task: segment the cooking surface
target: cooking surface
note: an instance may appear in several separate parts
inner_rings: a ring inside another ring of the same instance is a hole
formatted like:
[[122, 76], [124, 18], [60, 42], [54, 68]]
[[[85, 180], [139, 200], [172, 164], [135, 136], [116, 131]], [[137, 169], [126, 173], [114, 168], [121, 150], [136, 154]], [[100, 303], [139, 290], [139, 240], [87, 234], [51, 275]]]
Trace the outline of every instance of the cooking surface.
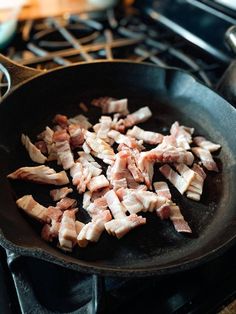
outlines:
[[[119, 279], [107, 277], [104, 284], [100, 279], [97, 287], [102, 287], [105, 297], [101, 303], [102, 312], [119, 313], [141, 313], [152, 308], [155, 314], [158, 306], [159, 313], [214, 313], [235, 298], [235, 271], [236, 267], [235, 248], [231, 248], [223, 256], [193, 270], [168, 277], [161, 278], [133, 279]], [[62, 21], [63, 26], [68, 23], [68, 29], [73, 28], [73, 33], [77, 38], [81, 38], [94, 58], [106, 58], [107, 39], [103, 31], [107, 28], [111, 30], [113, 35], [112, 52], [115, 58], [129, 58], [133, 60], [146, 61], [159, 64], [163, 63], [180, 67], [190, 72], [206, 84], [214, 88], [227, 66], [223, 63], [164, 27], [151, 21], [135, 11], [129, 10], [124, 17], [117, 10], [115, 16], [112, 11], [89, 16], [90, 21], [94, 19], [100, 24], [86, 24], [87, 17], [83, 17], [83, 21], [78, 21], [78, 16], [74, 15]], [[12, 281], [7, 271], [7, 266], [4, 262], [4, 280], [7, 284], [6, 290], [9, 294], [11, 307], [7, 303], [3, 309], [9, 309], [9, 313], [18, 313], [20, 307], [23, 314], [38, 309], [40, 313], [53, 313], [57, 312], [80, 313], [94, 309], [94, 302], [86, 303], [91, 300], [92, 293], [102, 289], [92, 290], [91, 286], [96, 287], [90, 276], [85, 276], [73, 271], [30, 258], [23, 257], [19, 258], [10, 252], [7, 252], [9, 265], [14, 281]], [[45, 68], [57, 67], [58, 63], [49, 55], [38, 57], [36, 51], [30, 53], [29, 44], [31, 43], [68, 61], [75, 62], [83, 59], [78, 53], [52, 26], [50, 20], [41, 20], [33, 23], [25, 22], [21, 24], [21, 31], [17, 35], [12, 45], [4, 52], [20, 62], [34, 67]], [[14, 283], [19, 296], [15, 296]], [[140, 34], [144, 34], [145, 38], [140, 38]], [[96, 37], [96, 32], [101, 35]], [[130, 40], [134, 41], [130, 45]], [[67, 288], [62, 290], [62, 286]], [[98, 296], [97, 300], [101, 300]]]

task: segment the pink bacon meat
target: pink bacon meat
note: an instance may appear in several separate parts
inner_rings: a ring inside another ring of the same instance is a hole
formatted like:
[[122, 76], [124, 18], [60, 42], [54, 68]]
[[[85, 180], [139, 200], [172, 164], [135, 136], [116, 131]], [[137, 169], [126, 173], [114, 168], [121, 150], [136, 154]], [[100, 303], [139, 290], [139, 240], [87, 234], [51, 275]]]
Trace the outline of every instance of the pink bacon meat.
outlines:
[[190, 145], [188, 144], [192, 143], [192, 135], [194, 131], [194, 129], [193, 128], [189, 128], [184, 126], [180, 126], [178, 122], [177, 121], [171, 125], [170, 134], [174, 136], [176, 139], [176, 140], [178, 147], [181, 147], [187, 150], [190, 149]]
[[58, 236], [60, 248], [66, 251], [72, 251], [73, 246], [76, 244], [77, 236], [75, 221], [75, 213], [77, 212], [77, 208], [73, 210], [68, 210], [64, 211], [61, 222], [59, 230], [59, 234]]
[[152, 113], [149, 107], [145, 106], [136, 111], [131, 114], [128, 115], [124, 120], [124, 124], [126, 127], [130, 127], [136, 125], [136, 124], [144, 122], [149, 119], [152, 115]]
[[194, 147], [193, 146], [192, 151], [202, 162], [204, 166], [207, 170], [212, 171], [218, 172], [219, 171], [217, 165], [213, 159], [213, 158], [209, 150], [204, 149], [200, 147]]
[[134, 126], [133, 129], [128, 130], [127, 135], [135, 138], [139, 140], [143, 140], [144, 142], [152, 145], [156, 145], [162, 142], [163, 138], [163, 135], [159, 133], [148, 131], [146, 131], [136, 126]]
[[105, 223], [105, 228], [107, 232], [111, 235], [115, 236], [119, 239], [123, 237], [125, 235], [131, 230], [146, 223], [146, 218], [141, 217], [136, 215], [137, 214], [131, 214], [130, 216], [126, 216], [122, 218], [114, 219], [110, 221]]
[[20, 168], [14, 172], [7, 175], [8, 178], [13, 179], [19, 179], [36, 182], [36, 183], [47, 184], [60, 185], [64, 185], [69, 183], [69, 180], [65, 171], [62, 171], [58, 173], [53, 169], [42, 165], [41, 166], [31, 167], [24, 167]]
[[186, 191], [188, 187], [188, 183], [186, 182], [182, 176], [181, 176], [170, 167], [170, 166], [166, 164], [159, 168], [159, 170], [165, 177], [167, 179], [175, 186], [178, 191], [182, 194]]
[[107, 204], [114, 218], [122, 218], [126, 216], [125, 213], [125, 209], [123, 205], [121, 203], [119, 199], [114, 190], [109, 190], [104, 196], [107, 202]]
[[47, 208], [36, 202], [32, 196], [33, 195], [25, 195], [17, 200], [16, 202], [17, 206], [23, 210], [30, 216], [41, 222], [47, 222], [48, 220], [48, 213]]
[[21, 139], [22, 143], [25, 147], [29, 154], [29, 155], [32, 160], [33, 161], [42, 164], [44, 164], [47, 159], [47, 157], [43, 155], [39, 149], [30, 141], [29, 137], [23, 134], [22, 133]]
[[158, 196], [161, 196], [166, 198], [170, 200], [171, 198], [171, 194], [168, 186], [166, 182], [162, 181], [158, 181], [160, 182], [155, 182], [153, 183], [154, 189]]
[[174, 227], [178, 233], [179, 232], [192, 233], [192, 231], [190, 227], [186, 221], [185, 220], [179, 208], [176, 204], [174, 204], [170, 206], [170, 213], [169, 217], [170, 219], [173, 223]]
[[65, 198], [68, 194], [73, 192], [73, 189], [72, 188], [65, 187], [58, 189], [54, 189], [50, 191], [50, 195], [54, 201], [59, 201], [61, 199]]
[[198, 136], [193, 138], [193, 142], [198, 146], [211, 152], [214, 152], [220, 149], [221, 147], [221, 145], [217, 144], [214, 143], [206, 139], [206, 138], [202, 136]]
[[63, 168], [66, 170], [70, 169], [74, 164], [74, 160], [73, 155], [71, 151], [70, 145], [69, 140], [70, 142], [70, 137], [68, 133], [67, 133], [65, 129], [62, 130], [54, 132], [53, 139], [55, 143], [56, 147], [57, 155], [59, 164], [62, 164]]

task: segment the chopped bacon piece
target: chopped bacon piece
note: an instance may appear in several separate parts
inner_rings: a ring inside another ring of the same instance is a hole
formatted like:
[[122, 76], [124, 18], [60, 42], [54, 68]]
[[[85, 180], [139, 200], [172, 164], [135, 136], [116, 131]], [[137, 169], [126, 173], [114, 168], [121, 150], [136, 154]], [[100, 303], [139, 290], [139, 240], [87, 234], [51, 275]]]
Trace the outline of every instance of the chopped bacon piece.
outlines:
[[107, 210], [108, 204], [107, 206], [107, 202], [104, 196], [99, 198], [95, 199], [93, 203], [90, 203], [90, 204], [86, 209], [91, 218], [93, 218], [102, 212], [106, 210]]
[[115, 154], [113, 150], [110, 145], [101, 139], [96, 137], [96, 134], [91, 132], [86, 131], [85, 136], [87, 145], [91, 148], [91, 154], [98, 158], [103, 160], [104, 163], [109, 164], [113, 164], [115, 159]]
[[75, 213], [77, 212], [77, 208], [73, 210], [67, 210], [63, 212], [63, 214], [59, 230], [59, 236], [58, 236], [60, 248], [66, 251], [72, 251], [72, 248], [75, 244], [77, 239], [77, 235], [75, 223]]
[[79, 106], [81, 109], [82, 110], [85, 112], [88, 112], [88, 107], [84, 104], [86, 103], [80, 102]]
[[130, 127], [142, 122], [144, 122], [149, 119], [152, 115], [152, 113], [149, 108], [150, 107], [145, 106], [136, 111], [131, 114], [128, 115], [127, 118], [124, 119], [124, 123], [126, 127]]
[[119, 239], [121, 238], [131, 230], [141, 225], [146, 224], [146, 218], [141, 217], [136, 215], [137, 214], [131, 214], [130, 216], [126, 216], [122, 218], [118, 219], [114, 219], [106, 223], [105, 222], [105, 227], [108, 233], [112, 235], [117, 237]]
[[119, 119], [121, 115], [120, 113], [117, 113], [113, 115], [113, 118], [111, 128], [123, 133], [124, 132], [126, 127], [125, 127], [124, 123], [124, 119]]
[[124, 206], [127, 211], [131, 214], [136, 214], [141, 211], [143, 211], [144, 207], [141, 201], [138, 200], [135, 194], [136, 193], [129, 192], [131, 193], [125, 193], [125, 195], [123, 197], [122, 205]]
[[74, 164], [74, 160], [73, 155], [71, 151], [69, 140], [70, 138], [68, 133], [64, 129], [59, 131], [54, 132], [53, 139], [56, 145], [56, 146], [58, 161], [59, 164], [62, 164], [63, 168], [66, 170], [70, 169]]
[[52, 220], [50, 224], [45, 224], [43, 227], [41, 231], [41, 236], [44, 240], [49, 242], [53, 241], [53, 239], [58, 237], [59, 230], [60, 226], [60, 222], [53, 220]]
[[65, 198], [68, 194], [73, 192], [73, 189], [72, 188], [65, 187], [58, 189], [54, 189], [50, 191], [50, 195], [54, 201], [59, 201], [61, 199]]
[[175, 164], [175, 166], [180, 175], [181, 175], [186, 182], [188, 187], [187, 189], [188, 189], [195, 177], [195, 172], [187, 166], [184, 164]]
[[56, 203], [56, 207], [62, 211], [76, 207], [77, 203], [77, 201], [76, 200], [71, 198], [66, 197], [60, 200], [60, 201]]
[[54, 221], [59, 222], [61, 217], [63, 213], [59, 207], [50, 206], [47, 208], [47, 212], [48, 222]]
[[109, 182], [104, 175], [99, 175], [101, 176], [97, 176], [92, 178], [91, 179], [87, 184], [88, 189], [92, 192], [96, 191], [102, 188], [108, 187], [109, 186]]
[[54, 118], [53, 121], [56, 125], [57, 124], [63, 129], [67, 128], [68, 123], [68, 119], [66, 115], [57, 114]]
[[171, 221], [172, 221], [177, 232], [193, 233], [190, 227], [186, 221], [181, 213], [180, 208], [175, 204], [174, 204], [170, 206], [170, 215], [169, 217]]
[[41, 222], [46, 222], [48, 221], [47, 208], [36, 202], [32, 196], [33, 195], [25, 195], [16, 201], [17, 206], [24, 210], [27, 214], [40, 221]]
[[111, 101], [115, 100], [114, 98], [106, 96], [107, 97], [100, 97], [92, 100], [91, 103], [93, 106], [100, 107], [102, 109], [102, 113], [106, 113], [108, 112], [108, 108], [110, 104]]
[[70, 143], [73, 149], [81, 146], [84, 142], [84, 136], [83, 131], [79, 125], [74, 124], [70, 124], [68, 128], [68, 129], [70, 136]]
[[122, 134], [119, 132], [115, 130], [112, 130], [108, 132], [108, 136], [114, 140], [117, 144], [124, 144], [131, 148], [136, 148], [140, 150], [141, 150], [145, 147], [142, 146], [142, 141], [138, 142], [136, 139], [126, 135]]
[[121, 218], [126, 216], [125, 213], [125, 209], [123, 205], [121, 203], [119, 199], [114, 190], [109, 190], [104, 196], [107, 202], [107, 204], [114, 218]]
[[212, 171], [218, 172], [219, 171], [217, 165], [213, 159], [213, 158], [209, 150], [204, 149], [200, 147], [193, 147], [192, 150], [195, 155], [201, 160], [203, 164], [206, 168], [207, 170]]
[[162, 181], [158, 182], [154, 182], [153, 184], [155, 191], [156, 192], [158, 196], [162, 196], [170, 200], [171, 200], [171, 194], [168, 186], [166, 182]]
[[158, 196], [158, 195], [150, 191], [145, 191], [137, 190], [135, 191], [134, 191], [136, 198], [142, 203], [144, 208], [143, 211], [151, 211], [151, 212], [158, 209], [162, 206], [168, 202], [168, 199], [162, 196]]
[[176, 139], [178, 147], [181, 147], [187, 150], [191, 148], [190, 147], [189, 144], [192, 143], [192, 135], [194, 131], [194, 129], [193, 128], [189, 128], [184, 126], [180, 126], [178, 122], [176, 121], [177, 122], [173, 123], [170, 129], [170, 132]]
[[44, 164], [47, 159], [47, 157], [43, 155], [39, 149], [30, 141], [29, 137], [23, 134], [22, 133], [21, 139], [22, 143], [25, 147], [29, 154], [29, 155], [32, 160], [33, 161], [42, 164]]
[[69, 180], [65, 171], [62, 171], [58, 173], [53, 169], [42, 165], [41, 166], [31, 167], [23, 167], [18, 169], [14, 172], [9, 174], [7, 177], [11, 179], [19, 179], [37, 182], [38, 183], [45, 184], [64, 185], [69, 183]]
[[69, 119], [68, 120], [68, 125], [72, 124], [76, 124], [80, 126], [82, 128], [86, 130], [87, 130], [92, 127], [92, 125], [88, 120], [88, 118], [83, 115], [79, 114], [81, 115], [77, 115]]
[[48, 151], [46, 143], [42, 140], [35, 142], [35, 146], [39, 149], [42, 154], [48, 154]]
[[186, 191], [188, 187], [188, 183], [176, 172], [168, 165], [166, 164], [159, 168], [159, 169], [162, 174], [176, 187], [178, 191], [182, 194]]
[[196, 145], [211, 152], [214, 152], [221, 148], [221, 145], [217, 144], [214, 143], [206, 139], [205, 137], [201, 136], [196, 136], [198, 137], [194, 137], [193, 140]]
[[150, 160], [148, 159], [150, 158], [146, 158], [146, 153], [142, 153], [141, 152], [140, 157], [138, 160], [138, 167], [141, 172], [144, 179], [145, 184], [146, 184], [149, 189], [152, 189], [152, 180], [154, 173], [154, 161]]
[[48, 157], [47, 159], [48, 161], [57, 160], [57, 155], [55, 142], [54, 144], [53, 139], [54, 131], [47, 126], [43, 132], [38, 135], [38, 138], [43, 140], [46, 144], [48, 153]]
[[87, 246], [88, 242], [97, 242], [99, 239], [102, 233], [105, 229], [105, 223], [111, 220], [112, 218], [111, 214], [110, 214], [109, 210], [106, 210], [96, 216], [96, 218], [84, 226], [81, 230], [77, 238], [77, 242], [80, 247], [84, 247]]
[[75, 222], [75, 226], [77, 235], [77, 237], [84, 226], [85, 224], [80, 221], [76, 220]]
[[86, 209], [87, 209], [91, 202], [92, 193], [89, 191], [88, 191], [84, 193], [83, 196], [83, 208]]
[[111, 188], [109, 187], [111, 186], [107, 187], [104, 188], [93, 192], [91, 196], [91, 200], [92, 202], [99, 198], [103, 197]]
[[153, 145], [161, 143], [163, 139], [163, 135], [159, 133], [148, 131], [146, 131], [136, 126], [134, 126], [133, 129], [128, 130], [127, 135], [128, 135], [135, 138], [139, 140], [142, 140], [147, 143]]
[[187, 191], [187, 197], [194, 200], [199, 201], [203, 191], [203, 186], [206, 175], [204, 171], [199, 165], [195, 164], [194, 164], [192, 169], [195, 173], [194, 179], [192, 181]]

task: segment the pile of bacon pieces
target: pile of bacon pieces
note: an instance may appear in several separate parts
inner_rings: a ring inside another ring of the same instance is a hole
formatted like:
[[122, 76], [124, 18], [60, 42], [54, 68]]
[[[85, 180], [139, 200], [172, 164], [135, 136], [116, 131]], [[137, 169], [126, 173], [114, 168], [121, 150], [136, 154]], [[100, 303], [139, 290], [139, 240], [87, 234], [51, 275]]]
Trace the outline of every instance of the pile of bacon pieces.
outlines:
[[[68, 185], [70, 175], [74, 189], [69, 186], [51, 190], [50, 195], [57, 205], [45, 207], [34, 200], [33, 195], [26, 195], [17, 200], [16, 204], [28, 214], [44, 224], [42, 231], [43, 240], [51, 241], [58, 238], [58, 247], [69, 252], [77, 244], [81, 247], [85, 247], [90, 242], [97, 242], [105, 229], [111, 235], [121, 238], [132, 229], [146, 223], [146, 219], [141, 216], [141, 212], [155, 212], [162, 219], [170, 219], [178, 232], [186, 232], [191, 233], [191, 229], [181, 213], [179, 208], [171, 199], [170, 191], [166, 182], [153, 182], [154, 164], [158, 162], [160, 172], [180, 193], [193, 200], [199, 201], [202, 194], [204, 181], [206, 177], [204, 169], [217, 172], [218, 168], [210, 153], [220, 149], [220, 145], [215, 144], [200, 136], [193, 137], [194, 129], [181, 125], [177, 122], [173, 123], [170, 129], [170, 135], [165, 136], [158, 133], [144, 130], [135, 125], [149, 119], [153, 115], [148, 107], [143, 107], [129, 115], [127, 99], [118, 100], [108, 97], [102, 97], [92, 101], [93, 106], [101, 107], [103, 114], [98, 123], [92, 126], [84, 115], [79, 115], [69, 119], [65, 116], [59, 114], [55, 116], [53, 129], [47, 126], [43, 132], [38, 135], [38, 140], [34, 145], [27, 136], [22, 134], [21, 140], [33, 161], [42, 165], [31, 167], [23, 167], [8, 175], [9, 179], [21, 179], [43, 184], [51, 184], [59, 186]], [[85, 224], [76, 218], [77, 209], [76, 200], [66, 196], [76, 189], [79, 194], [83, 194], [83, 207], [91, 217], [91, 221]], [[65, 170], [58, 172], [43, 164], [55, 160]], [[108, 165], [105, 174], [100, 165], [93, 157]], [[80, 108], [87, 112], [89, 107], [81, 103]], [[153, 149], [147, 150], [143, 144], [153, 145]]]

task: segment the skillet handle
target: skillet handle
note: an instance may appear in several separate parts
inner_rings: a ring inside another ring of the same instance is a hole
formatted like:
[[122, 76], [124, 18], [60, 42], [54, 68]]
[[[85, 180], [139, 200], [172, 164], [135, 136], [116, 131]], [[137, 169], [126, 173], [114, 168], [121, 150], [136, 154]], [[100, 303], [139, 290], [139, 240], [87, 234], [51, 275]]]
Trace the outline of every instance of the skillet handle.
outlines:
[[30, 68], [16, 63], [8, 58], [0, 54], [0, 68], [6, 76], [10, 86], [9, 89], [15, 87], [21, 83], [22, 83], [28, 79], [33, 77], [44, 72], [43, 70], [39, 70]]

